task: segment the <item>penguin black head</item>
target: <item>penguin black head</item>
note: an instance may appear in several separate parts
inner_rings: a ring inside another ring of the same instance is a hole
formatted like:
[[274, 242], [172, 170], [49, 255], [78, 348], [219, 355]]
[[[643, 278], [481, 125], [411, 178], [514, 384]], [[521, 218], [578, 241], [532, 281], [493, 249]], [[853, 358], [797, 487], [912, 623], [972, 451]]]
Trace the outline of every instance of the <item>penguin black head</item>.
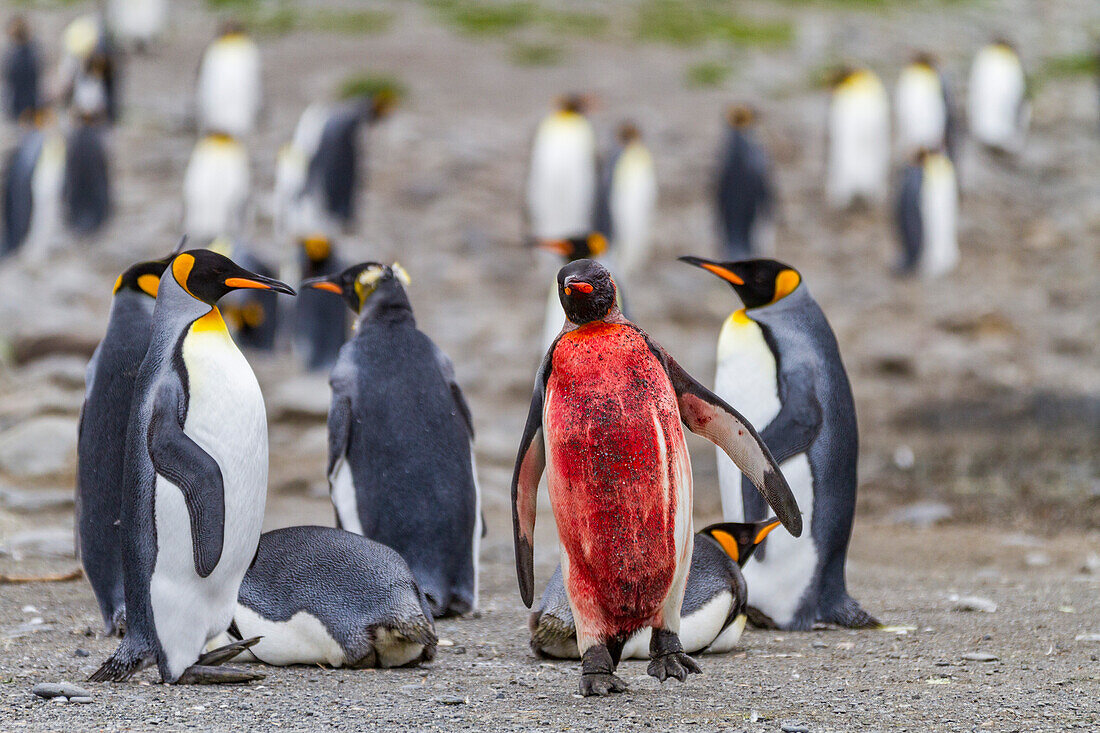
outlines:
[[127, 290], [144, 294], [156, 299], [161, 277], [170, 261], [171, 257], [158, 260], [138, 263], [130, 267], [116, 279], [113, 291], [114, 295], [123, 290]]
[[719, 544], [726, 553], [739, 565], [743, 567], [750, 558], [757, 546], [762, 543], [769, 533], [781, 524], [777, 517], [760, 522], [742, 523], [729, 522], [713, 524], [704, 528], [700, 533], [712, 539]]
[[592, 232], [587, 235], [573, 237], [566, 239], [544, 240], [539, 241], [538, 246], [561, 256], [567, 261], [571, 262], [582, 259], [589, 259], [601, 256], [607, 251], [608, 245], [607, 237], [598, 232]]
[[578, 325], [605, 318], [616, 306], [616, 285], [607, 269], [592, 259], [580, 259], [566, 265], [559, 270], [557, 277], [559, 299], [569, 321]]
[[640, 130], [634, 122], [628, 120], [621, 123], [617, 130], [616, 135], [618, 141], [623, 147], [641, 139], [641, 134]]
[[407, 304], [407, 298], [403, 289], [410, 284], [411, 280], [405, 269], [398, 263], [387, 265], [377, 262], [370, 261], [351, 266], [340, 273], [304, 280], [301, 285], [341, 295], [350, 308], [357, 313], [361, 312], [368, 299], [376, 293], [387, 293], [397, 296]]
[[557, 101], [557, 108], [560, 112], [576, 114], [584, 114], [590, 106], [590, 101], [586, 94], [572, 92], [560, 96]]
[[217, 36], [221, 38], [228, 36], [239, 35], [244, 35], [246, 31], [243, 23], [237, 18], [230, 17], [224, 20], [220, 25], [218, 29]]
[[913, 54], [911, 61], [911, 65], [924, 66], [933, 69], [937, 68], [937, 59], [931, 52], [921, 50]]
[[12, 42], [17, 45], [23, 45], [30, 41], [31, 35], [29, 26], [25, 18], [21, 15], [17, 15], [12, 17], [8, 24], [8, 35]]
[[727, 123], [732, 127], [738, 129], [744, 129], [750, 127], [756, 123], [758, 113], [755, 108], [747, 104], [735, 104], [730, 106], [727, 112]]
[[259, 289], [270, 290], [295, 296], [295, 291], [284, 283], [243, 269], [227, 257], [205, 249], [194, 249], [179, 254], [172, 260], [171, 271], [174, 279], [189, 295], [211, 306], [230, 291], [238, 289]]
[[683, 256], [679, 260], [704, 269], [730, 283], [748, 310], [777, 302], [795, 290], [801, 282], [801, 275], [792, 267], [771, 259], [756, 259], [728, 262], [716, 262], [696, 257]]

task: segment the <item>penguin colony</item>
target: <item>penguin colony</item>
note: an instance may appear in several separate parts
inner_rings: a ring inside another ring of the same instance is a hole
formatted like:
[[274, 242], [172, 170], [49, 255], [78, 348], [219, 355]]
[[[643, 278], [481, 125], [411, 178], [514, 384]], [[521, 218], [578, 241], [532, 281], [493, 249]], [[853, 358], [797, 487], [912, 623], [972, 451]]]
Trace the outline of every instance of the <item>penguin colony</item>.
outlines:
[[[433, 619], [477, 610], [480, 541], [485, 531], [474, 453], [474, 421], [449, 357], [417, 325], [407, 293], [412, 278], [399, 263], [351, 262], [337, 253], [337, 236], [356, 230], [362, 128], [385, 120], [398, 100], [392, 88], [307, 108], [276, 160], [274, 227], [293, 246], [297, 293], [249, 245], [253, 200], [248, 141], [263, 116], [262, 57], [240, 23], [226, 22], [201, 58], [194, 107], [199, 137], [182, 179], [183, 229], [201, 246], [132, 265], [117, 278], [104, 336], [88, 365], [79, 432], [77, 523], [81, 559], [109, 633], [123, 641], [90, 679], [122, 681], [152, 663], [166, 683], [248, 682], [264, 675], [226, 661], [390, 668], [432, 660], [437, 646]], [[624, 293], [652, 256], [650, 230], [658, 196], [654, 163], [638, 124], [621, 122], [609, 151], [601, 156], [587, 96], [569, 93], [536, 128], [526, 185], [525, 240], [555, 257], [540, 364], [511, 482], [515, 559], [522, 601], [533, 605], [536, 495], [544, 472], [559, 533], [561, 561], [530, 618], [531, 648], [541, 656], [581, 659], [580, 693], [604, 696], [627, 689], [615, 669], [624, 658], [649, 658], [648, 673], [661, 681], [703, 671], [689, 654], [729, 652], [747, 624], [800, 631], [821, 623], [861, 629], [879, 625], [847, 592], [844, 568], [855, 508], [858, 432], [851, 390], [835, 336], [798, 269], [771, 259], [778, 198], [756, 108], [731, 106], [712, 190], [721, 259], [680, 258], [729, 284], [742, 302], [719, 329], [714, 391], [697, 381], [626, 315]], [[111, 213], [107, 130], [120, 119], [119, 72], [122, 46], [144, 53], [164, 35], [170, 9], [166, 0], [111, 0], [105, 14], [80, 17], [64, 29], [56, 95], [44, 94], [39, 49], [23, 19], [12, 19], [4, 65], [3, 110], [23, 131], [4, 168], [2, 256], [15, 253], [41, 262], [55, 248], [61, 223], [80, 236], [97, 233]], [[870, 68], [844, 68], [832, 79], [824, 198], [836, 209], [885, 201], [893, 151], [904, 161], [896, 197], [901, 274], [946, 275], [957, 263], [959, 119], [946, 77], [930, 54], [920, 53], [901, 71], [895, 91], [896, 138], [892, 147], [888, 91]], [[266, 416], [260, 387], [242, 350], [277, 350], [287, 322], [303, 367], [330, 374], [327, 474], [336, 527], [284, 527], [261, 535], [268, 466]], [[967, 108], [973, 139], [998, 154], [1016, 154], [1024, 144], [1030, 113], [1022, 64], [1010, 42], [999, 40], [980, 50], [972, 67]], [[716, 443], [724, 521], [694, 532], [692, 473], [682, 427]], [[65, 129], [50, 108], [70, 111]], [[276, 294], [298, 297], [289, 312]]]

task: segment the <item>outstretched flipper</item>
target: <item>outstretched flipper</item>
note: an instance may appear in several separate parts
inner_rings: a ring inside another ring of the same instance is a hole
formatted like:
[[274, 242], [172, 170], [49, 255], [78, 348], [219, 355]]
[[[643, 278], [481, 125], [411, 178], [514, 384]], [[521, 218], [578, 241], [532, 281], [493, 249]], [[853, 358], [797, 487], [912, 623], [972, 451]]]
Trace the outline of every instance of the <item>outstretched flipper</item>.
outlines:
[[763, 496], [791, 535], [798, 537], [802, 532], [802, 518], [796, 501], [772, 454], [749, 422], [723, 400], [701, 385], [665, 353], [665, 365], [677, 396], [682, 420], [691, 431], [708, 439], [723, 449]]
[[173, 380], [163, 387], [155, 400], [149, 431], [148, 450], [156, 473], [166, 478], [179, 488], [183, 494], [190, 518], [196, 573], [201, 577], [208, 577], [217, 565], [222, 553], [224, 537], [224, 490], [222, 474], [218, 462], [184, 432], [183, 425], [186, 414], [186, 405], [179, 381]]
[[518, 579], [523, 602], [529, 609], [533, 603], [534, 589], [533, 548], [538, 486], [545, 467], [545, 449], [542, 427], [542, 416], [546, 384], [549, 376], [551, 355], [556, 345], [556, 340], [548, 352], [536, 377], [536, 384], [527, 420], [521, 440], [514, 470], [511, 491], [515, 553]]
[[267, 675], [238, 668], [220, 666], [256, 644], [263, 638], [258, 636], [243, 640], [237, 640], [203, 654], [196, 663], [185, 670], [175, 684], [212, 684], [243, 683], [263, 679]]

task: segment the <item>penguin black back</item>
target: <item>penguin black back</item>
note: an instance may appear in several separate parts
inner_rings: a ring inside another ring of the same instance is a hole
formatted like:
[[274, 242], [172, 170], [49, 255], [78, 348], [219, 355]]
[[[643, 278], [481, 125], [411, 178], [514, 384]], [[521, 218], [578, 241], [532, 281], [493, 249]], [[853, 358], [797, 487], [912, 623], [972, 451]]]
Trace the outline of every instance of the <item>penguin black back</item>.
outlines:
[[31, 36], [29, 28], [24, 18], [16, 16], [9, 22], [8, 33], [11, 43], [5, 58], [3, 71], [4, 77], [4, 105], [9, 118], [13, 120], [23, 120], [34, 114], [39, 104], [39, 83], [40, 61], [37, 47]]
[[80, 121], [70, 135], [66, 151], [65, 174], [63, 195], [67, 225], [76, 233], [83, 235], [95, 232], [106, 222], [111, 210], [111, 200], [109, 178], [109, 166], [103, 139], [103, 129], [101, 125], [90, 121]]
[[[296, 341], [308, 370], [315, 371], [329, 370], [335, 363], [340, 350], [347, 338], [350, 319], [346, 308], [336, 299], [308, 287], [302, 287], [294, 304]], [[305, 238], [301, 243], [300, 261], [302, 268], [303, 280], [335, 274], [343, 270], [344, 266], [334, 251], [332, 242], [326, 237]]]
[[773, 206], [770, 176], [770, 163], [764, 149], [753, 139], [751, 127], [756, 117], [750, 108], [738, 106], [730, 110], [725, 144], [716, 185], [716, 207], [724, 254], [731, 259], [749, 256], [754, 250], [754, 230], [763, 218], [770, 215]]
[[33, 202], [32, 187], [33, 174], [45, 142], [45, 136], [41, 131], [34, 129], [25, 133], [6, 161], [3, 183], [3, 231], [0, 240], [0, 256], [14, 252], [23, 244], [29, 233], [32, 221]]

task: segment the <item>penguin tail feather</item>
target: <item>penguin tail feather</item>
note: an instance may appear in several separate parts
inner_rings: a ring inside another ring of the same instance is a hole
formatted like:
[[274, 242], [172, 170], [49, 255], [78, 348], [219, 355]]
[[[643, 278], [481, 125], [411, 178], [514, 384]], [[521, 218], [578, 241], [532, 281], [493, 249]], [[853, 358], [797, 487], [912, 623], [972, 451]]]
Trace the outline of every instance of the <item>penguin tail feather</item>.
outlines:
[[574, 626], [549, 613], [534, 612], [529, 618], [529, 627], [531, 632], [530, 647], [537, 656], [547, 658], [557, 658], [547, 650], [558, 648], [571, 640], [575, 640], [576, 631]]
[[845, 595], [842, 601], [822, 615], [821, 620], [827, 623], [835, 624], [842, 627], [856, 629], [862, 629], [877, 628], [882, 626], [881, 622], [862, 609], [858, 602], [849, 596]]
[[426, 618], [422, 616], [407, 620], [398, 621], [392, 624], [385, 625], [408, 641], [434, 649], [438, 640], [431, 622]]
[[124, 640], [112, 656], [97, 670], [87, 680], [93, 682], [122, 682], [130, 678], [133, 674], [146, 666], [148, 658], [130, 650]]

